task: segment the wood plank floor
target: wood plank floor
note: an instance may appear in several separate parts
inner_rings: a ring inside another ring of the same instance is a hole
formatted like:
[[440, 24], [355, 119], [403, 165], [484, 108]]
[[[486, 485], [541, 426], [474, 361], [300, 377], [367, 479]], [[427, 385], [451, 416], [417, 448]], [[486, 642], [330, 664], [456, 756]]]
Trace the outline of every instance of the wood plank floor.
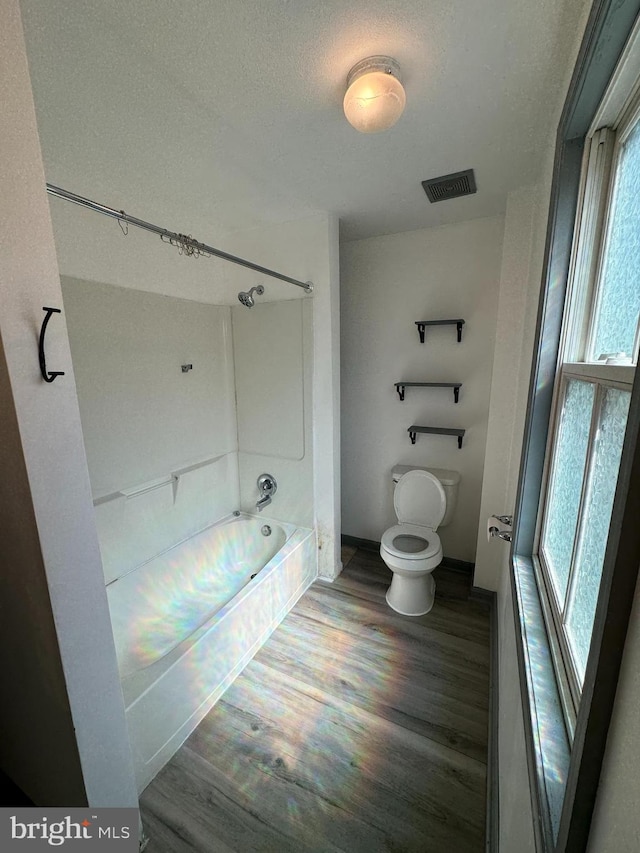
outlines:
[[440, 567], [435, 574], [438, 595], [431, 613], [423, 617], [403, 617], [390, 609], [383, 598], [392, 576], [377, 554], [358, 549], [335, 584], [317, 583], [306, 593], [237, 680], [141, 796], [142, 817], [150, 840], [146, 853], [197, 851], [208, 853], [294, 853], [342, 851], [346, 853], [479, 853], [483, 850], [489, 685], [489, 613], [487, 605], [468, 599], [470, 581], [466, 575]]

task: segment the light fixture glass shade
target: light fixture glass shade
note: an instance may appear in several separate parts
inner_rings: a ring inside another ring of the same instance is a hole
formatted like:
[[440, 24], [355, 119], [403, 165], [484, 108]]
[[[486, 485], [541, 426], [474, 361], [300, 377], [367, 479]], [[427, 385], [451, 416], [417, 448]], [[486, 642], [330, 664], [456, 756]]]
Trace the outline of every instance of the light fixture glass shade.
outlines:
[[354, 128], [361, 132], [370, 133], [385, 130], [393, 126], [400, 117], [405, 107], [406, 97], [400, 78], [399, 65], [389, 57], [378, 56], [365, 59], [353, 67], [349, 73], [347, 80], [348, 87], [344, 99], [343, 106], [346, 118]]

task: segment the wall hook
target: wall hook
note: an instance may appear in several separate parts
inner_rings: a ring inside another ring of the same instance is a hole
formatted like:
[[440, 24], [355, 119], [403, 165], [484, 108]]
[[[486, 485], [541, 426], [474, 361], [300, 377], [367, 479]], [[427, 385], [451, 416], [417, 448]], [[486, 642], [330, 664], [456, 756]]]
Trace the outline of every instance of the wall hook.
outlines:
[[44, 342], [47, 325], [52, 314], [55, 313], [61, 313], [61, 309], [47, 307], [43, 307], [43, 311], [47, 312], [42, 325], [39, 338], [39, 361], [42, 377], [44, 381], [50, 383], [54, 381], [56, 377], [66, 375], [61, 371], [57, 371], [47, 372], [44, 348]]

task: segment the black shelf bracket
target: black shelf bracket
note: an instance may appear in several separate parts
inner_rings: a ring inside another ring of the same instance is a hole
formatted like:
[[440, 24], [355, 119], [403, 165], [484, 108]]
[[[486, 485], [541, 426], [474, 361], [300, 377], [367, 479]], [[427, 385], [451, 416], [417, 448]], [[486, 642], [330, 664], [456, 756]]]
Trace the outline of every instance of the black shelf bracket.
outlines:
[[397, 383], [395, 387], [398, 393], [400, 401], [404, 401], [405, 397], [405, 386], [401, 384]]
[[52, 382], [59, 376], [65, 375], [63, 371], [47, 371], [44, 347], [45, 336], [47, 325], [53, 313], [61, 313], [61, 309], [47, 307], [43, 307], [43, 311], [47, 312], [42, 324], [39, 339], [38, 349], [39, 353], [39, 361], [42, 378], [48, 383]]

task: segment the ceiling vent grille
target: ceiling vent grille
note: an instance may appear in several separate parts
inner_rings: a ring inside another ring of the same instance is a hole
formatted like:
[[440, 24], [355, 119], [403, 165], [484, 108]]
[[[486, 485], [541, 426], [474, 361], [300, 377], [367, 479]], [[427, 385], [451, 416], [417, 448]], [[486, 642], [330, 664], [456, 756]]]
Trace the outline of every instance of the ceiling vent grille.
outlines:
[[431, 203], [455, 198], [466, 195], [472, 194], [476, 192], [476, 186], [473, 168], [463, 171], [435, 178], [422, 181], [422, 185], [428, 198]]

